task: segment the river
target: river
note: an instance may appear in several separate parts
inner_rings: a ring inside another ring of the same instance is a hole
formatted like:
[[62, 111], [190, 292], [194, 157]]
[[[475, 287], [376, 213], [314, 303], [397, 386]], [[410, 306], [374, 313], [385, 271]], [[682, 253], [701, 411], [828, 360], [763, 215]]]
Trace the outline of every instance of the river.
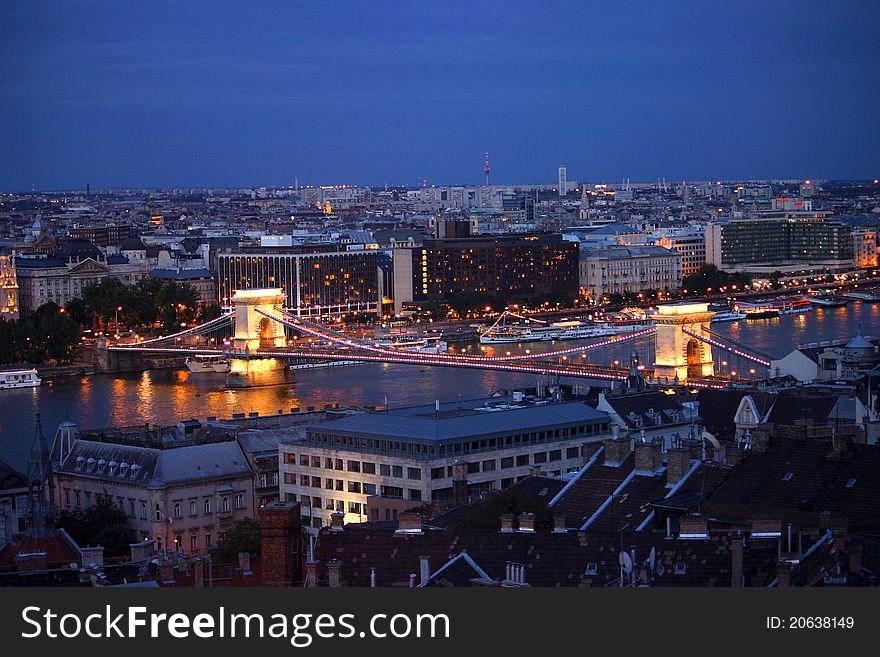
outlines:
[[[0, 390], [0, 459], [17, 468], [24, 468], [33, 434], [34, 412], [40, 411], [46, 436], [50, 440], [58, 424], [67, 419], [84, 428], [154, 424], [172, 424], [182, 419], [227, 418], [239, 412], [274, 413], [278, 410], [337, 403], [341, 406], [387, 404], [396, 406], [482, 396], [495, 390], [536, 385], [535, 375], [440, 367], [370, 364], [295, 371], [291, 384], [248, 389], [225, 390], [223, 374], [193, 374], [186, 370], [156, 370], [139, 373], [101, 374], [86, 377], [45, 382], [38, 389]], [[781, 357], [799, 344], [852, 337], [860, 331], [866, 336], [880, 336], [880, 304], [853, 302], [842, 308], [816, 309], [811, 312], [771, 319], [714, 324], [713, 329], [736, 340]], [[650, 339], [590, 353], [582, 361], [608, 365], [617, 359], [625, 363], [634, 347], [645, 364], [653, 361]], [[577, 343], [530, 343], [522, 346], [503, 345], [504, 352], [521, 353], [527, 348], [535, 352]], [[715, 362], [728, 359], [728, 368], [745, 374], [752, 365], [718, 354]], [[477, 345], [467, 348], [473, 354]]]

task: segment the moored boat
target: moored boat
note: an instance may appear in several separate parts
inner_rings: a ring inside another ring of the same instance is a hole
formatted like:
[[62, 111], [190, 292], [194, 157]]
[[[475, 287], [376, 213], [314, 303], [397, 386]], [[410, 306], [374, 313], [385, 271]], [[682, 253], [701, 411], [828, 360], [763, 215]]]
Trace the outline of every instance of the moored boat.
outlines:
[[6, 370], [0, 371], [0, 389], [9, 389], [33, 387], [37, 387], [41, 385], [41, 380], [38, 375], [36, 369], [20, 369], [18, 370]]

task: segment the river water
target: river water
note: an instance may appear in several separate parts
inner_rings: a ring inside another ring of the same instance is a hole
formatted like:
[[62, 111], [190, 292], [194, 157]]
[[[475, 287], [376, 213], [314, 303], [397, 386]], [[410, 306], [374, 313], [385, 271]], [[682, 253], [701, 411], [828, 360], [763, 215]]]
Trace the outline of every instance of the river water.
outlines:
[[[239, 412], [265, 414], [333, 403], [343, 406], [364, 405], [403, 405], [479, 397], [496, 390], [536, 385], [535, 375], [452, 368], [369, 363], [360, 365], [294, 371], [291, 384], [248, 389], [227, 390], [223, 374], [193, 374], [186, 370], [157, 370], [140, 373], [101, 374], [80, 378], [44, 382], [38, 389], [0, 390], [0, 459], [17, 468], [24, 468], [33, 434], [34, 413], [39, 410], [48, 439], [59, 422], [70, 420], [84, 428], [175, 423], [181, 419], [214, 417], [227, 418]], [[802, 343], [849, 338], [859, 333], [880, 337], [880, 304], [851, 303], [844, 308], [816, 309], [811, 312], [771, 319], [714, 324], [713, 330], [780, 357]], [[587, 359], [575, 355], [569, 358], [607, 366], [617, 360], [625, 363], [634, 348], [646, 364], [654, 360], [649, 339], [589, 353]], [[500, 345], [496, 348], [514, 353], [558, 349], [578, 343]], [[730, 358], [728, 354], [716, 354], [716, 364], [727, 358], [727, 369], [746, 374], [751, 363]], [[474, 344], [467, 348], [471, 354], [479, 348]]]

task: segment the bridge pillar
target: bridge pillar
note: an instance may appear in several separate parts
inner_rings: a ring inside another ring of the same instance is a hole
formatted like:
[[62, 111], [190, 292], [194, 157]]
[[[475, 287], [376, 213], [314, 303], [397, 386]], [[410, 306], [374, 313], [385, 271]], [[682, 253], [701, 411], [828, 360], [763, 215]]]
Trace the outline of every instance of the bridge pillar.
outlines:
[[658, 314], [654, 316], [656, 328], [655, 337], [655, 378], [684, 381], [688, 379], [714, 375], [714, 365], [710, 345], [684, 332], [684, 328], [709, 338], [702, 326], [708, 325], [715, 313], [708, 310], [708, 303], [694, 302], [673, 303], [658, 305]]
[[235, 312], [234, 348], [242, 350], [255, 351], [263, 347], [284, 347], [286, 343], [283, 325], [268, 318], [255, 311], [260, 310], [274, 314], [278, 314], [286, 299], [281, 288], [267, 288], [263, 289], [236, 290], [232, 298]]

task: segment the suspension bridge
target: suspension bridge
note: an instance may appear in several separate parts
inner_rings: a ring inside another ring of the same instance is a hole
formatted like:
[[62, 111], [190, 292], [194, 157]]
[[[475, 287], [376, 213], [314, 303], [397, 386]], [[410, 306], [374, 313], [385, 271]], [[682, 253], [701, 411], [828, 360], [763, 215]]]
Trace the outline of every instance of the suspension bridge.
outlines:
[[[177, 333], [127, 344], [115, 343], [106, 348], [113, 353], [159, 354], [169, 356], [222, 355], [236, 362], [291, 359], [325, 361], [338, 360], [465, 368], [560, 376], [606, 381], [623, 381], [630, 375], [627, 369], [602, 366], [584, 362], [589, 353], [630, 342], [652, 340], [655, 346], [656, 362], [653, 369], [643, 369], [642, 374], [648, 381], [670, 384], [686, 384], [695, 387], [724, 387], [728, 382], [716, 375], [711, 358], [712, 346], [765, 366], [770, 364], [765, 354], [751, 352], [739, 344], [730, 344], [708, 328], [709, 314], [705, 308], [693, 309], [689, 303], [662, 306], [655, 325], [588, 344], [524, 354], [475, 355], [408, 351], [380, 345], [374, 341], [355, 337], [302, 316], [283, 306], [284, 295], [278, 289], [238, 291], [233, 298], [233, 307], [227, 314], [198, 326], [187, 327]], [[308, 346], [288, 338], [288, 332], [313, 339]]]

